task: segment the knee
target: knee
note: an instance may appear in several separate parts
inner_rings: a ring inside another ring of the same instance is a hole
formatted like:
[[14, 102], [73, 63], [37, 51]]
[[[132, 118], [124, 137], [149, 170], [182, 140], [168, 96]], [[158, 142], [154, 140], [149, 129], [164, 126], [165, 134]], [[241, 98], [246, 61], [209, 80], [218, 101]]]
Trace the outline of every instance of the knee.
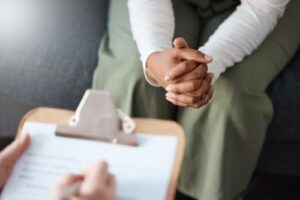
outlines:
[[214, 96], [212, 100], [213, 108], [221, 115], [229, 117], [237, 116], [241, 117], [242, 114], [247, 112], [246, 110], [249, 105], [250, 107], [250, 104], [254, 104], [255, 102], [250, 99], [249, 98], [246, 92], [246, 90], [242, 85], [237, 83], [234, 79], [230, 79], [226, 77], [220, 77], [216, 83], [215, 84], [215, 91]]
[[221, 115], [229, 117], [229, 115], [232, 120], [237, 118], [242, 119], [249, 117], [263, 117], [267, 119], [271, 118], [273, 111], [273, 107], [269, 97], [265, 92], [261, 92], [253, 91], [233, 80], [225, 77], [220, 77], [218, 81], [216, 82], [215, 87], [215, 92], [214, 97], [212, 101], [212, 105], [213, 109]]
[[220, 107], [220, 109], [229, 109], [234, 107], [236, 107], [231, 104], [236, 104], [234, 103], [239, 102], [239, 100], [241, 97], [241, 91], [242, 89], [231, 79], [229, 79], [225, 77], [220, 77], [215, 84], [215, 91], [213, 99], [214, 104], [219, 105]]

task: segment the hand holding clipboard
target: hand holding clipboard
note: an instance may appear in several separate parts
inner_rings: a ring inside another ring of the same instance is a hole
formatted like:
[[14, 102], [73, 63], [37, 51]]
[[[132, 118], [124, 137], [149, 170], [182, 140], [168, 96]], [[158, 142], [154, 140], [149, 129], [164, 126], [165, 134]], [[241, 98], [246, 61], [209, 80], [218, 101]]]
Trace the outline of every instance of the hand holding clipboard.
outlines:
[[[138, 147], [133, 147], [121, 145], [112, 145], [113, 149], [119, 154], [121, 152], [125, 152], [123, 148], [130, 148], [138, 152], [143, 149], [145, 144], [149, 144], [158, 139], [164, 139], [165, 142], [169, 142], [175, 139], [173, 155], [174, 159], [170, 161], [170, 169], [169, 167], [170, 175], [166, 181], [167, 188], [166, 195], [161, 199], [173, 199], [177, 183], [184, 150], [184, 135], [182, 130], [175, 122], [157, 120], [147, 119], [135, 119], [136, 126], [136, 130], [135, 132], [144, 134], [137, 134], [137, 137], [143, 138], [142, 139]], [[35, 124], [37, 123], [32, 124], [28, 123], [24, 126], [25, 122], [33, 122], [57, 124], [67, 124], [70, 117], [75, 114], [71, 111], [45, 108], [39, 108], [28, 113], [24, 118], [20, 125], [20, 130], [27, 129], [41, 129], [45, 130], [44, 132], [36, 135], [48, 141], [53, 137], [56, 127], [55, 125]], [[168, 149], [168, 145], [158, 146], [163, 144], [161, 143], [151, 147], [154, 149], [148, 149], [149, 156], [147, 157], [143, 156], [137, 159], [136, 164], [142, 164], [153, 161], [153, 159], [157, 159], [162, 152], [161, 149]], [[68, 141], [75, 140], [80, 143], [82, 142], [84, 146], [80, 148], [94, 148], [87, 143], [97, 142], [96, 141], [76, 139], [72, 138], [63, 138], [64, 149], [73, 148], [72, 146], [67, 147]], [[152, 181], [140, 180], [144, 184], [139, 184], [142, 189], [146, 187], [147, 189], [147, 183]], [[104, 146], [108, 147], [103, 142], [99, 142], [95, 148], [99, 148]], [[118, 188], [122, 191], [122, 175]], [[152, 166], [157, 167], [156, 165], [165, 165], [162, 160], [156, 162], [163, 162]], [[141, 171], [146, 170], [142, 166]], [[52, 138], [53, 142], [58, 141]], [[150, 140], [142, 140], [146, 138]], [[74, 149], [77, 150], [81, 153], [79, 149]], [[60, 148], [58, 151], [62, 151]], [[94, 158], [92, 154], [90, 156]], [[162, 170], [162, 167], [158, 168]], [[109, 164], [111, 163], [107, 160]]]

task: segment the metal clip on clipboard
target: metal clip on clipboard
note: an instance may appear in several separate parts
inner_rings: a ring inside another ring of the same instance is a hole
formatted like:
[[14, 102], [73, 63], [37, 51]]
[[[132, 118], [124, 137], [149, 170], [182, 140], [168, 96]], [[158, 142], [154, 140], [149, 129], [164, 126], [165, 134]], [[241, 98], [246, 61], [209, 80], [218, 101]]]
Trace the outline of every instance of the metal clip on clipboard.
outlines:
[[137, 146], [137, 137], [133, 132], [135, 128], [135, 124], [133, 120], [122, 112], [116, 109], [111, 96], [108, 92], [102, 91], [91, 90], [87, 90], [76, 111], [74, 116], [71, 117], [68, 125], [58, 125], [56, 131], [56, 135], [61, 136], [68, 137], [72, 137], [85, 139], [98, 140], [108, 142], [115, 144], [122, 144], [134, 146]]

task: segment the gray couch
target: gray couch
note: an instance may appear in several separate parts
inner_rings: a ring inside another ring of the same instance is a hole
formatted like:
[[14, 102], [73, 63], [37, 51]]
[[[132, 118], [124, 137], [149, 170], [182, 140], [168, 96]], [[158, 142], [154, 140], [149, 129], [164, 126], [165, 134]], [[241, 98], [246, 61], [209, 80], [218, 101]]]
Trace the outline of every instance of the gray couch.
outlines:
[[[91, 80], [93, 71], [97, 63], [97, 52], [101, 38], [106, 28], [107, 2], [99, 0], [11, 0], [7, 1], [0, 1], [0, 11], [5, 7], [12, 10], [15, 16], [11, 16], [11, 22], [0, 16], [0, 127], [2, 142], [8, 137], [13, 137], [21, 116], [29, 110], [39, 106], [45, 106], [72, 109], [76, 108], [85, 90], [91, 87]], [[277, 77], [268, 90], [275, 107], [275, 115], [268, 132], [266, 142], [257, 169], [260, 172], [295, 175], [300, 175], [300, 111], [300, 83], [299, 79], [300, 71], [300, 50], [283, 72]]]

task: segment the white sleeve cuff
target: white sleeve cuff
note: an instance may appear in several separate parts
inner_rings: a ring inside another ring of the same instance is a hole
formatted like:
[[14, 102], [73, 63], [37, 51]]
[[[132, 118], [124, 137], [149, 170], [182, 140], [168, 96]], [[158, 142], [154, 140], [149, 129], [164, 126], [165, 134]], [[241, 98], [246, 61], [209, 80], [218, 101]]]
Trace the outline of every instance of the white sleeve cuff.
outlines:
[[152, 47], [154, 48], [149, 49], [142, 54], [140, 58], [142, 62], [144, 73], [145, 78], [147, 82], [151, 85], [155, 87], [160, 87], [160, 86], [155, 80], [151, 79], [147, 73], [147, 69], [146, 71], [147, 65], [146, 67], [147, 63], [147, 60], [152, 53], [156, 52], [160, 52], [165, 50], [165, 49], [157, 47]]
[[220, 67], [220, 64], [216, 61], [212, 61], [212, 62], [208, 64], [208, 73], [213, 73], [214, 75], [214, 77], [212, 81], [212, 84], [214, 84], [220, 76], [225, 70], [225, 69]]
[[214, 75], [212, 82], [213, 85], [220, 76], [224, 71], [225, 73], [226, 67], [222, 65], [222, 62], [218, 58], [214, 56], [213, 52], [208, 49], [210, 48], [200, 47], [199, 50], [200, 51], [207, 55], [212, 57], [213, 59], [214, 60], [210, 63], [208, 63], [208, 73], [213, 73]]

